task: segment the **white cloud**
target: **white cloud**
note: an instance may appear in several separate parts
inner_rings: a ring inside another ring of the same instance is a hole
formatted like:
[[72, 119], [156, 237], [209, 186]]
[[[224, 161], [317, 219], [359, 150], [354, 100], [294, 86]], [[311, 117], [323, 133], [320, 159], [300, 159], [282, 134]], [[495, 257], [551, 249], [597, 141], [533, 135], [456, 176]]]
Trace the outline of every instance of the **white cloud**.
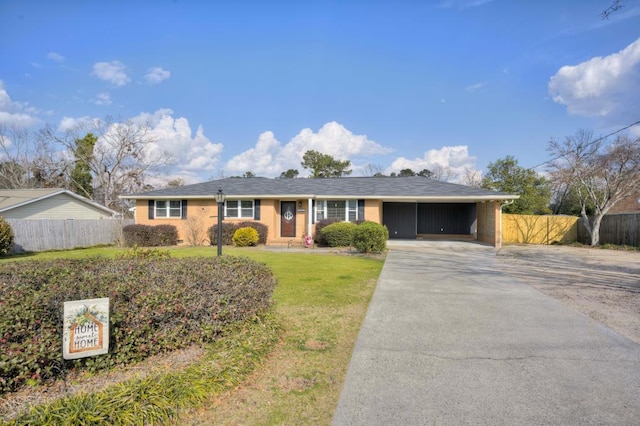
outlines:
[[171, 77], [171, 72], [163, 69], [162, 67], [154, 67], [149, 70], [145, 76], [145, 81], [149, 84], [157, 84]]
[[0, 80], [0, 124], [7, 125], [14, 125], [18, 127], [26, 128], [38, 123], [40, 120], [35, 115], [38, 111], [27, 103], [17, 102], [13, 101], [7, 91], [4, 87], [4, 83]]
[[85, 126], [90, 126], [97, 122], [98, 119], [87, 116], [77, 117], [67, 117], [63, 117], [58, 125], [58, 130], [63, 132], [71, 130], [77, 128]]
[[549, 80], [548, 89], [554, 102], [565, 105], [570, 114], [589, 116], [614, 117], [618, 120], [628, 120], [628, 115], [637, 116], [638, 112], [638, 93], [640, 93], [640, 38], [621, 51], [604, 57], [596, 57], [574, 66], [569, 65], [561, 67], [555, 75]]
[[94, 64], [92, 74], [104, 81], [106, 81], [116, 86], [124, 86], [132, 81], [126, 72], [126, 67], [121, 61], [112, 61], [110, 62], [99, 62]]
[[47, 58], [56, 62], [64, 62], [65, 58], [65, 57], [55, 52], [51, 52], [47, 54]]
[[101, 92], [96, 95], [96, 97], [93, 102], [97, 105], [108, 105], [112, 104], [112, 101], [109, 93], [107, 92]]
[[470, 92], [474, 92], [486, 86], [488, 84], [485, 82], [480, 82], [467, 86], [465, 89], [465, 90]]
[[147, 122], [152, 126], [151, 134], [156, 140], [152, 148], [162, 152], [169, 152], [175, 160], [174, 169], [178, 169], [177, 176], [187, 176], [213, 174], [219, 161], [224, 145], [214, 143], [204, 135], [204, 129], [199, 125], [194, 134], [187, 119], [183, 117], [174, 118], [172, 109], [160, 109], [151, 114], [145, 113], [133, 118], [133, 122]]
[[[148, 145], [146, 151], [148, 155], [155, 156], [166, 152], [175, 160], [171, 168], [171, 176], [184, 178], [186, 183], [195, 183], [211, 176], [218, 171], [217, 167], [224, 145], [212, 143], [205, 135], [201, 125], [193, 132], [187, 119], [183, 117], [174, 118], [172, 109], [160, 109], [152, 113], [144, 112], [130, 119], [132, 123], [150, 125], [149, 136], [155, 141]], [[58, 126], [59, 131], [66, 131], [79, 128], [84, 128], [89, 131], [93, 126], [99, 126], [100, 119], [87, 116], [81, 117], [63, 117]], [[116, 126], [120, 123], [113, 123], [112, 126]]]
[[250, 171], [259, 176], [270, 177], [277, 177], [284, 171], [292, 168], [300, 171], [300, 175], [304, 176], [309, 173], [300, 166], [304, 153], [309, 150], [315, 150], [341, 160], [359, 158], [391, 153], [392, 149], [384, 147], [373, 141], [368, 139], [366, 135], [355, 135], [337, 122], [328, 122], [316, 134], [309, 128], [304, 129], [287, 143], [283, 146], [270, 131], [265, 132], [260, 135], [254, 147], [230, 159], [224, 167], [225, 174], [231, 175], [244, 173]]
[[437, 150], [433, 149], [425, 152], [422, 158], [408, 159], [404, 157], [400, 157], [394, 160], [390, 167], [385, 170], [385, 174], [389, 174], [393, 172], [397, 173], [404, 169], [410, 169], [417, 173], [425, 169], [427, 169], [433, 172], [437, 171], [448, 170], [453, 181], [458, 181], [463, 178], [467, 170], [475, 170], [475, 164], [476, 158], [469, 155], [468, 146], [445, 146]]

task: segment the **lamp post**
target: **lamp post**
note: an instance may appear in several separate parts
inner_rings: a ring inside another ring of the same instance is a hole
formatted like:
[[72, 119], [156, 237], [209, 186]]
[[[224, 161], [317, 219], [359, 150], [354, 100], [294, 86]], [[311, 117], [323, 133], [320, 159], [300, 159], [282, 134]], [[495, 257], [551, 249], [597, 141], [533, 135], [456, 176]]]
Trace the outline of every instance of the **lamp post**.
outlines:
[[224, 207], [225, 195], [223, 191], [219, 188], [217, 194], [216, 192], [215, 197], [217, 204], [218, 211], [217, 215], [218, 217], [217, 236], [217, 256], [221, 256], [222, 252], [222, 224], [224, 213]]

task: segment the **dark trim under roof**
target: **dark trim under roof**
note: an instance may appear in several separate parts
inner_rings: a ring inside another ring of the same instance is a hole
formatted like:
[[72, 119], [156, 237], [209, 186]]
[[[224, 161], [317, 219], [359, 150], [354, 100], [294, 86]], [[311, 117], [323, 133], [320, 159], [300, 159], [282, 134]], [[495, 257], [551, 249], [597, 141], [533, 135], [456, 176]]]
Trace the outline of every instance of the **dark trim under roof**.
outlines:
[[176, 199], [198, 199], [213, 198], [218, 189], [222, 189], [227, 197], [234, 198], [347, 198], [401, 200], [468, 201], [509, 200], [518, 199], [518, 195], [509, 194], [440, 181], [418, 176], [414, 177], [364, 177], [279, 179], [261, 178], [227, 178], [195, 184], [157, 190], [119, 197], [125, 199], [155, 199], [159, 198]]

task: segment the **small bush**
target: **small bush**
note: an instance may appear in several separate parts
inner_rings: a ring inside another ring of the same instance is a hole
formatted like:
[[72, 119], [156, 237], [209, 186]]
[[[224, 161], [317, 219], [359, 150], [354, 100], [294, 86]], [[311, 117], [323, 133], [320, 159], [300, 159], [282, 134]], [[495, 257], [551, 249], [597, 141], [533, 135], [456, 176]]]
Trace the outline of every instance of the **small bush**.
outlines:
[[383, 225], [374, 222], [364, 221], [356, 227], [353, 233], [352, 245], [359, 251], [365, 253], [383, 253], [386, 249], [386, 243], [389, 237], [388, 229]]
[[146, 244], [149, 240], [152, 227], [147, 225], [133, 224], [131, 225], [123, 226], [123, 235], [125, 246], [129, 247], [138, 246], [148, 246]]
[[233, 237], [233, 241], [236, 246], [240, 247], [244, 247], [256, 245], [258, 243], [259, 237], [258, 232], [254, 228], [250, 227], [244, 227], [236, 230]]
[[172, 225], [161, 225], [153, 226], [137, 224], [124, 226], [123, 229], [123, 235], [126, 247], [131, 247], [135, 246], [146, 247], [169, 246], [177, 244], [178, 236], [177, 228]]
[[0, 216], [0, 256], [8, 254], [13, 249], [14, 243], [14, 234], [12, 229], [8, 222], [6, 222], [4, 218]]
[[[237, 229], [237, 225], [233, 223], [227, 222], [222, 222], [222, 245], [233, 245], [233, 235]], [[208, 229], [209, 238], [211, 245], [217, 245], [218, 234], [217, 233], [218, 228], [217, 223]]]
[[334, 223], [339, 222], [339, 220], [335, 219], [322, 219], [316, 223], [314, 240], [318, 245], [323, 246], [327, 246], [328, 242], [324, 236], [323, 231], [324, 227]]
[[177, 245], [178, 237], [178, 233], [177, 228], [173, 225], [164, 224], [154, 226], [151, 234], [151, 238], [149, 246], [153, 247], [162, 246], [168, 246]]
[[354, 223], [348, 222], [337, 222], [326, 226], [322, 229], [322, 233], [327, 242], [330, 247], [347, 247], [352, 245], [353, 232], [358, 227]]
[[258, 244], [266, 244], [267, 242], [268, 230], [268, 226], [264, 224], [259, 222], [254, 222], [249, 221], [245, 222], [238, 223], [238, 228], [246, 227], [250, 227], [254, 229], [258, 232], [259, 237]]
[[[0, 274], [0, 394], [16, 390], [26, 383], [43, 383], [62, 377], [63, 371], [70, 369], [96, 371], [141, 360], [149, 356], [212, 340], [226, 327], [235, 322], [249, 318], [264, 311], [270, 304], [276, 278], [264, 264], [244, 258], [225, 256], [208, 258], [91, 259], [13, 262], [2, 266]], [[64, 362], [60, 355], [63, 301], [110, 297], [110, 326], [111, 336], [109, 354]]]

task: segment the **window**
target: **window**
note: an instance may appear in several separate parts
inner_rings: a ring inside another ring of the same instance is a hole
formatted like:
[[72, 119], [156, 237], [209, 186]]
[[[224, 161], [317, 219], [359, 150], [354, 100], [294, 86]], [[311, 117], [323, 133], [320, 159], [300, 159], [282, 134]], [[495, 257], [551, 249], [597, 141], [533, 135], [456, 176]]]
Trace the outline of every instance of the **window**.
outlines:
[[155, 200], [155, 218], [182, 218], [182, 200]]
[[227, 200], [225, 203], [225, 218], [247, 218], [254, 219], [254, 200]]
[[358, 200], [317, 200], [315, 206], [315, 220], [316, 222], [323, 219], [332, 219], [342, 221], [356, 221], [360, 219], [361, 213], [359, 215]]

